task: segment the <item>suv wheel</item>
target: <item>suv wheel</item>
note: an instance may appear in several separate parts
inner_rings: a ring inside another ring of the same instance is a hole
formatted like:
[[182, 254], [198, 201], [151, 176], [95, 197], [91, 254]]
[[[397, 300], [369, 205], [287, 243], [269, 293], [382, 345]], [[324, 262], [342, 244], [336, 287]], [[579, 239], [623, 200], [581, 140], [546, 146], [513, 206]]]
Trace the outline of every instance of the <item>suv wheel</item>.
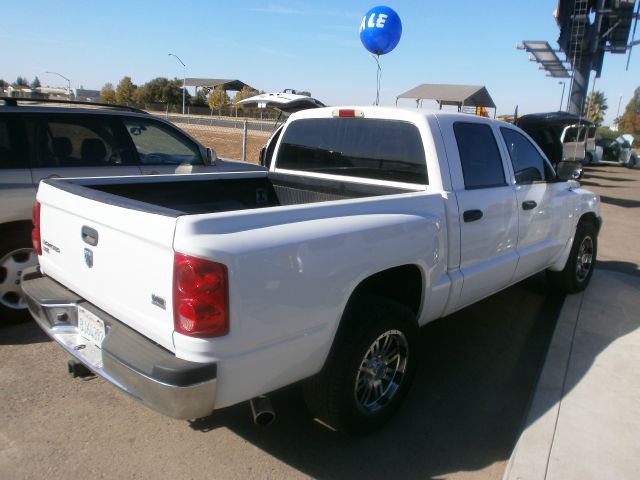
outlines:
[[0, 322], [28, 320], [30, 317], [21, 290], [22, 273], [25, 269], [37, 265], [37, 255], [31, 247], [30, 231], [19, 231], [5, 238], [0, 240]]

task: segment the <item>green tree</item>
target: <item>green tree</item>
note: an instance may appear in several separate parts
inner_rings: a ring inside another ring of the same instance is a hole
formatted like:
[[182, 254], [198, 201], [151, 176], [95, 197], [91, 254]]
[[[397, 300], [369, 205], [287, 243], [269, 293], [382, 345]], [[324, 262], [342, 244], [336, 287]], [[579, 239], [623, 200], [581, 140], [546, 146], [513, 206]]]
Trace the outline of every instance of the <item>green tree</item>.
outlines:
[[[182, 104], [182, 81], [177, 79], [170, 80], [164, 77], [157, 77], [139, 87], [135, 98], [136, 102], [141, 104], [160, 103], [175, 105]], [[188, 101], [191, 96], [186, 92], [186, 100]]]
[[16, 80], [13, 84], [14, 87], [28, 87], [28, 83], [27, 79], [20, 76], [18, 76]]
[[230, 99], [227, 93], [221, 85], [217, 85], [210, 93], [208, 99], [208, 103], [209, 107], [212, 111], [216, 109], [220, 112], [223, 107], [229, 105]]
[[7, 88], [9, 85], [5, 80], [1, 79], [0, 80], [0, 88], [3, 89]]
[[627, 105], [619, 123], [619, 130], [623, 133], [630, 133], [634, 135], [640, 135], [640, 87], [637, 87], [632, 98]]
[[117, 102], [116, 97], [116, 93], [111, 83], [106, 83], [102, 88], [100, 92], [100, 100], [105, 103], [113, 104]]
[[116, 99], [117, 103], [122, 104], [132, 104], [134, 101], [134, 93], [137, 87], [132, 82], [131, 78], [125, 75], [120, 81], [117, 86], [115, 91], [116, 95]]
[[599, 91], [592, 91], [586, 101], [583, 115], [596, 124], [597, 127], [601, 126], [604, 120], [606, 110], [608, 109], [607, 101], [603, 92]]
[[41, 87], [41, 83], [37, 75], [31, 83], [31, 88], [39, 88]]
[[234, 105], [239, 108], [244, 108], [244, 106], [238, 103], [242, 100], [259, 94], [257, 90], [245, 85], [242, 89], [235, 94], [233, 101]]
[[192, 99], [191, 104], [195, 106], [207, 106], [208, 104], [208, 90], [204, 88], [200, 88], [197, 92], [195, 97], [192, 97]]

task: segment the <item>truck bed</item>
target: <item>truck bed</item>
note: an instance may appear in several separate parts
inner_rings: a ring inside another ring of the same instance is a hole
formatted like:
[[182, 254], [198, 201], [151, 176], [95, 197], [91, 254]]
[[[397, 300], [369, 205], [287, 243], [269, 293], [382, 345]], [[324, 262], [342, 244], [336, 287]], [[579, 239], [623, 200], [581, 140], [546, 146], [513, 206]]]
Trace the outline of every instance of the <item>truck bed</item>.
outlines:
[[[174, 177], [168, 180], [164, 177], [156, 179], [145, 177], [143, 182], [139, 177], [118, 184], [104, 178], [104, 182], [94, 180], [89, 184], [84, 184], [82, 195], [106, 201], [103, 194], [115, 195], [134, 201], [126, 207], [174, 216], [232, 211], [312, 203], [412, 192], [408, 189], [393, 187], [332, 180], [325, 180], [278, 173], [265, 172], [258, 174], [250, 174], [230, 178], [226, 175], [192, 175], [187, 178]], [[64, 189], [75, 189], [76, 185], [65, 184]], [[113, 198], [109, 203], [115, 203]]]

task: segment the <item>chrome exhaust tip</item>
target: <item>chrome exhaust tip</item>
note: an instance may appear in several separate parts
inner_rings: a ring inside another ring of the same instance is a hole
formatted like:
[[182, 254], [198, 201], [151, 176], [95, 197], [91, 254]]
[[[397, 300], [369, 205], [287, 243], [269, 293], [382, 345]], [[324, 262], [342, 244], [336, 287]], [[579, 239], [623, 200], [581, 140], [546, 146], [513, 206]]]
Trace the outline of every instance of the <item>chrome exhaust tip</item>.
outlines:
[[255, 397], [250, 400], [249, 401], [254, 424], [260, 426], [269, 426], [275, 419], [275, 414], [270, 399], [266, 396], [262, 395], [262, 396]]

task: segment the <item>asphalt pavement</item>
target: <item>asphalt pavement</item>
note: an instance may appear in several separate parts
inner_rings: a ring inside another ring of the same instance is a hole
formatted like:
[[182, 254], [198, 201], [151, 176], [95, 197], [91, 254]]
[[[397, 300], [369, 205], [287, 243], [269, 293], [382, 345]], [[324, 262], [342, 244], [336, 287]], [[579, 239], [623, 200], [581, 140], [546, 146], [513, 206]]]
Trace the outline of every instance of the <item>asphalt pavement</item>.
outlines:
[[[272, 398], [278, 418], [272, 426], [263, 429], [252, 425], [248, 405], [240, 404], [191, 423], [164, 417], [140, 405], [100, 379], [84, 381], [66, 376], [66, 354], [43, 334], [33, 322], [0, 326], [0, 479], [39, 478], [353, 478], [446, 478], [501, 479], [509, 461], [508, 478], [638, 478], [638, 399], [640, 388], [635, 380], [638, 362], [637, 303], [637, 276], [640, 253], [637, 244], [640, 171], [612, 167], [588, 169], [583, 183], [602, 195], [605, 224], [600, 243], [601, 260], [592, 285], [584, 294], [563, 298], [550, 291], [541, 274], [422, 329], [422, 358], [415, 384], [398, 416], [383, 430], [365, 438], [349, 438], [329, 431], [309, 419], [297, 385], [275, 392]], [[548, 443], [533, 442], [533, 457], [522, 457], [531, 429], [540, 426]], [[521, 473], [544, 472], [545, 477], [517, 476]], [[560, 357], [560, 368], [549, 362], [552, 357]]]
[[582, 185], [600, 195], [604, 225], [599, 240], [599, 260], [591, 283], [584, 293], [566, 297], [523, 429], [504, 475], [504, 480], [578, 480], [623, 479], [634, 480], [640, 478], [640, 377], [637, 372], [640, 361], [640, 251], [637, 244], [640, 231], [640, 170], [632, 170], [617, 166], [594, 166], [586, 168]]

